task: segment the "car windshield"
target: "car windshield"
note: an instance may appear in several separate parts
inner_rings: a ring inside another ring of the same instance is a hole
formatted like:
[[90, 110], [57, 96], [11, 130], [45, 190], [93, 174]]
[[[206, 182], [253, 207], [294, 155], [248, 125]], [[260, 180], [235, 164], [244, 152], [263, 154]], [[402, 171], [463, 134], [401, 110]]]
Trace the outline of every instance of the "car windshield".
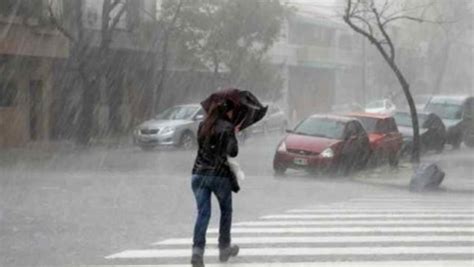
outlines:
[[401, 126], [410, 127], [412, 127], [412, 122], [411, 117], [409, 113], [399, 112], [394, 115], [394, 119], [395, 118], [397, 124]]
[[428, 103], [431, 98], [431, 96], [427, 95], [418, 95], [414, 97], [414, 102], [417, 104], [424, 104]]
[[431, 103], [426, 107], [426, 111], [428, 111], [434, 113], [443, 119], [450, 119], [452, 120], [461, 119], [462, 111], [462, 106], [458, 104], [450, 103]]
[[295, 128], [294, 132], [298, 134], [336, 139], [341, 139], [343, 135], [344, 123], [339, 121], [328, 119], [330, 118], [316, 118], [312, 117], [307, 119], [302, 122]]
[[[395, 122], [396, 120], [397, 125], [408, 127], [412, 127], [412, 121], [411, 116], [409, 113], [405, 112], [397, 112], [394, 116]], [[423, 125], [429, 116], [426, 114], [418, 114], [419, 125]]]
[[378, 119], [374, 118], [364, 117], [357, 117], [368, 134], [369, 133], [376, 132], [377, 130], [377, 123]]
[[189, 120], [195, 114], [198, 109], [198, 107], [190, 106], [176, 106], [168, 109], [161, 113], [156, 116], [156, 119], [161, 120]]

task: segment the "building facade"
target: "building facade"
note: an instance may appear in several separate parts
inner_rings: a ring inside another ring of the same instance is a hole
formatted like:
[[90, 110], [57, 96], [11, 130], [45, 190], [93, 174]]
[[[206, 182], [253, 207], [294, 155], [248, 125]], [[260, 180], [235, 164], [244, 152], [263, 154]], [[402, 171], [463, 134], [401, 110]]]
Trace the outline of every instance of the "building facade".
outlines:
[[64, 37], [44, 24], [43, 15], [44, 6], [42, 1], [37, 1], [31, 6], [26, 5], [31, 3], [18, 4], [18, 1], [10, 0], [5, 0], [1, 2], [0, 13], [0, 148], [23, 145], [31, 140], [49, 140], [51, 132], [51, 105], [53, 97], [53, 79], [52, 70], [57, 62], [65, 59], [68, 55], [68, 42]]
[[290, 119], [293, 123], [313, 113], [330, 111], [333, 105], [361, 98], [360, 93], [362, 85], [362, 61], [361, 40], [346, 28], [342, 22], [325, 14], [313, 10], [310, 14], [300, 11], [294, 13], [285, 21], [283, 37], [269, 53], [273, 63], [281, 67], [285, 83], [282, 104], [285, 108]]

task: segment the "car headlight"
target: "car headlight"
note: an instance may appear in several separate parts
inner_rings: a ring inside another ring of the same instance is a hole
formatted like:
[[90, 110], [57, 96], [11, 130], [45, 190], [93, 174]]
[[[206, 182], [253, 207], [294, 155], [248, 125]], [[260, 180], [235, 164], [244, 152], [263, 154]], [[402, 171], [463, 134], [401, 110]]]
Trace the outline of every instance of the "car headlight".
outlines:
[[285, 142], [284, 141], [279, 145], [278, 150], [280, 152], [285, 152], [287, 151]]
[[321, 156], [324, 158], [332, 158], [334, 157], [334, 153], [333, 149], [329, 148], [325, 149], [321, 154]]
[[174, 127], [167, 127], [163, 128], [160, 132], [161, 135], [166, 135], [174, 133], [175, 129]]

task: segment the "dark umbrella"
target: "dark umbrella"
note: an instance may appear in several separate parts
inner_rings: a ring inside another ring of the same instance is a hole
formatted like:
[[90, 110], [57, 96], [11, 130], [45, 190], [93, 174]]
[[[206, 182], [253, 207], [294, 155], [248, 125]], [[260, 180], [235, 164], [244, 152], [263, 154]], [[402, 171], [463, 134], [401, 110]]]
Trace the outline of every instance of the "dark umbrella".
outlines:
[[234, 117], [233, 122], [235, 126], [239, 126], [240, 130], [242, 130], [254, 124], [262, 119], [265, 115], [267, 111], [268, 107], [262, 105], [260, 101], [249, 91], [241, 90], [233, 88], [223, 90], [219, 91], [212, 94], [207, 98], [200, 104], [207, 113], [213, 105], [222, 103], [226, 101], [232, 102], [234, 106]]

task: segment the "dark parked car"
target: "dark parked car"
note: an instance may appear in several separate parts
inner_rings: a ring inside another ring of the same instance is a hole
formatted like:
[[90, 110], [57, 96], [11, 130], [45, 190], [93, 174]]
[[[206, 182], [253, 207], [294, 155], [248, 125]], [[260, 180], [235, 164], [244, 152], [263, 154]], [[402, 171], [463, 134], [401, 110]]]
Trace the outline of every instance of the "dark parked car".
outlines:
[[435, 113], [437, 115], [442, 119], [447, 131], [447, 143], [453, 146], [454, 149], [459, 148], [463, 141], [468, 147], [474, 147], [474, 97], [470, 96], [433, 96], [425, 108], [425, 112]]
[[[446, 140], [446, 128], [440, 117], [433, 113], [418, 112], [418, 116], [421, 147], [422, 152], [433, 150], [439, 153], [443, 151]], [[403, 141], [402, 154], [406, 154], [411, 151], [413, 143], [413, 128], [410, 112], [397, 111], [394, 115], [399, 131], [403, 134]]]
[[346, 116], [349, 116], [358, 119], [362, 124], [369, 137], [371, 153], [371, 161], [373, 164], [377, 164], [388, 161], [391, 166], [397, 166], [403, 141], [402, 136], [398, 129], [394, 119], [391, 115], [385, 114], [363, 113], [351, 113]]
[[[424, 110], [427, 104], [428, 104], [432, 97], [432, 95], [424, 94], [420, 94], [422, 95], [414, 95], [413, 98], [417, 111], [421, 111], [420, 112]], [[402, 98], [398, 100], [401, 102], [397, 107], [400, 110], [409, 110], [409, 107], [404, 96], [405, 95], [401, 95]]]
[[353, 169], [362, 167], [366, 164], [370, 151], [368, 137], [362, 126], [358, 120], [351, 118], [333, 115], [313, 115], [300, 122], [280, 143], [275, 154], [273, 164], [274, 169], [277, 174], [283, 174], [288, 168], [297, 169], [304, 169], [312, 172], [338, 170], [347, 173]]

